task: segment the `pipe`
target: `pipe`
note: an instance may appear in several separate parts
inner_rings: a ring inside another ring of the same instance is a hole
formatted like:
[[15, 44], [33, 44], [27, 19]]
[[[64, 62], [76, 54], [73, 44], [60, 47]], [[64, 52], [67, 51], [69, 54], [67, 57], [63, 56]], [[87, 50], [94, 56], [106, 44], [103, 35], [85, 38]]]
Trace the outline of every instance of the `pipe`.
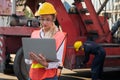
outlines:
[[106, 5], [109, 0], [105, 0], [99, 9], [97, 13], [98, 16]]
[[117, 31], [120, 26], [120, 19], [117, 20], [119, 21], [116, 21], [112, 27], [111, 31], [112, 35], [114, 35], [116, 31]]
[[16, 0], [12, 0], [12, 12], [10, 13], [15, 14], [16, 14]]

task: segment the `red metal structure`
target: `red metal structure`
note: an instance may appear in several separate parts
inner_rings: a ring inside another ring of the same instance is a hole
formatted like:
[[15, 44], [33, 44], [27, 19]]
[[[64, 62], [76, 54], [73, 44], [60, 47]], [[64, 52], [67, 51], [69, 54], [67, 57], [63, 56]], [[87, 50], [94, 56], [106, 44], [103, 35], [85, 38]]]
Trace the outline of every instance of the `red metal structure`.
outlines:
[[[74, 5], [75, 7], [70, 9], [69, 11], [70, 12], [67, 12], [61, 0], [45, 0], [45, 1], [49, 2], [53, 4], [57, 11], [57, 20], [63, 31], [67, 32], [68, 34], [68, 39], [66, 56], [64, 66], [69, 69], [76, 69], [78, 64], [82, 61], [84, 53], [82, 52], [76, 53], [73, 48], [74, 41], [81, 40], [84, 42], [88, 37], [97, 38], [96, 42], [97, 42], [102, 45], [105, 49], [107, 54], [105, 62], [105, 67], [120, 67], [120, 43], [115, 43], [108, 26], [107, 19], [106, 19], [102, 16], [97, 15], [92, 3], [91, 0], [74, 0], [73, 6]], [[4, 63], [6, 60], [8, 55], [12, 53], [14, 53], [16, 54], [14, 62], [14, 69], [15, 73], [19, 80], [26, 80], [28, 77], [28, 68], [27, 68], [25, 63], [24, 62], [22, 47], [21, 40], [22, 37], [30, 37], [31, 32], [35, 29], [39, 29], [38, 28], [23, 26], [15, 26], [13, 27], [0, 27], [0, 42], [1, 40], [0, 47], [2, 52], [0, 55], [2, 58], [1, 64], [5, 64]], [[44, 0], [32, 0], [27, 0], [26, 4], [31, 8], [34, 13], [35, 13], [37, 4], [40, 2], [44, 2]], [[85, 67], [87, 67], [89, 68], [93, 57], [92, 55], [91, 58], [89, 62]], [[9, 63], [6, 63], [2, 69], [1, 71], [6, 72], [4, 71], [8, 68], [7, 67], [6, 65]], [[86, 5], [86, 9], [83, 8], [82, 3], [83, 1]], [[87, 12], [90, 15], [86, 15]], [[74, 12], [71, 10], [72, 9], [74, 9]]]

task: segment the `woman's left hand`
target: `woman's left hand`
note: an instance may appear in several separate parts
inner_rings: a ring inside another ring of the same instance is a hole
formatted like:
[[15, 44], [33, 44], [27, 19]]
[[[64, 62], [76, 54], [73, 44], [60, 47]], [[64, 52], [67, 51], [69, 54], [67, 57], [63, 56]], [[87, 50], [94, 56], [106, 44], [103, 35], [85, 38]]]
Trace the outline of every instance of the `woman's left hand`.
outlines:
[[36, 54], [32, 52], [28, 53], [30, 54], [30, 58], [35, 61], [46, 67], [48, 67], [48, 63], [46, 59], [42, 54], [36, 55]]

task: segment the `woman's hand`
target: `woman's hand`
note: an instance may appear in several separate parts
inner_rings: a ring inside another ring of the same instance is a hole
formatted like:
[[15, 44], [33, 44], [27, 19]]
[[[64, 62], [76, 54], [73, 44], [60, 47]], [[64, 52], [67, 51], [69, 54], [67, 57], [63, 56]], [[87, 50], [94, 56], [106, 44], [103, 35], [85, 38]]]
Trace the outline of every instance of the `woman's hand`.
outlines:
[[30, 54], [30, 58], [34, 61], [35, 61], [46, 67], [48, 67], [48, 63], [46, 59], [42, 54], [36, 55], [36, 54], [32, 52], [28, 53]]

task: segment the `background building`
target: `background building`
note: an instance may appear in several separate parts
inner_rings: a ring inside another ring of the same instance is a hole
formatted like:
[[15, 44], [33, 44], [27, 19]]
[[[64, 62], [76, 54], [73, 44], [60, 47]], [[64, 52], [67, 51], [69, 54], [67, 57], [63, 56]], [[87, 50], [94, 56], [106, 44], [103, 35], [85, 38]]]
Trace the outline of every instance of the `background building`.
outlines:
[[[112, 26], [120, 17], [120, 0], [108, 0], [107, 4], [106, 5], [102, 11], [100, 15], [104, 15], [102, 14], [107, 13], [109, 17], [108, 22], [109, 22], [110, 30]], [[94, 6], [96, 11], [98, 11], [100, 7], [103, 3], [105, 0], [92, 0]]]

